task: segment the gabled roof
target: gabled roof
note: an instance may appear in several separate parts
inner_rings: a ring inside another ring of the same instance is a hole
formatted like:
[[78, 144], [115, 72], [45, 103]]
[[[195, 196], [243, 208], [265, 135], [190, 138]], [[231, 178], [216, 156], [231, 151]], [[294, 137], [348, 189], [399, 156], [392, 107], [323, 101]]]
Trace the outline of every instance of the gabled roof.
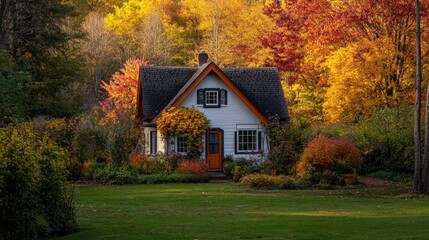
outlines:
[[162, 67], [144, 66], [140, 68], [140, 76], [138, 100], [137, 104], [138, 112], [137, 118], [146, 122], [150, 122], [156, 118], [162, 111], [162, 110], [181, 103], [190, 91], [210, 72], [215, 72], [232, 90], [236, 92], [246, 105], [261, 119], [267, 119], [272, 116], [277, 116], [282, 120], [287, 120], [289, 117], [277, 69], [268, 67], [260, 68], [229, 68], [219, 69], [215, 63], [206, 63], [199, 68], [179, 67]]

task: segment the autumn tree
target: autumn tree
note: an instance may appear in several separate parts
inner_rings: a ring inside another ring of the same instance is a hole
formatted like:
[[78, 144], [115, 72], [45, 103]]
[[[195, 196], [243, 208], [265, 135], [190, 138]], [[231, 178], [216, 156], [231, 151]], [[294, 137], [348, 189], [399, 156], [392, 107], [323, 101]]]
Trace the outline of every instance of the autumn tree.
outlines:
[[160, 65], [196, 65], [196, 55], [202, 50], [208, 53], [212, 60], [222, 66], [259, 66], [263, 64], [263, 56], [267, 56], [267, 51], [259, 47], [258, 38], [270, 30], [274, 25], [263, 12], [264, 1], [256, 1], [234, 0], [229, 1], [221, 0], [190, 0], [176, 1], [172, 0], [164, 1], [144, 1], [130, 0], [117, 7], [113, 13], [107, 15], [105, 20], [107, 28], [115, 32], [123, 41], [127, 41], [138, 57], [142, 56], [153, 64]]
[[167, 34], [164, 27], [163, 22], [162, 15], [158, 12], [153, 12], [148, 15], [145, 19], [141, 30], [138, 34], [139, 48], [143, 58], [147, 59], [148, 61], [157, 65], [172, 65], [173, 55], [172, 45], [173, 40]]
[[105, 29], [104, 24], [104, 17], [102, 14], [95, 12], [90, 12], [86, 17], [83, 27], [86, 32], [86, 35], [83, 42], [82, 49], [84, 55], [89, 81], [91, 96], [93, 96], [93, 101], [97, 102], [100, 98], [100, 85], [103, 79], [105, 80], [109, 78], [112, 73], [119, 67], [122, 61], [121, 57], [121, 53], [117, 46], [118, 43], [115, 35], [111, 32]]
[[137, 97], [137, 91], [139, 76], [139, 67], [150, 65], [145, 60], [133, 58], [126, 61], [123, 68], [120, 69], [120, 71], [113, 74], [109, 82], [104, 82], [103, 80], [101, 87], [108, 93], [108, 97], [101, 103], [101, 108], [105, 114], [105, 115], [101, 122], [103, 123], [112, 122], [116, 122], [120, 120], [120, 118], [133, 119], [135, 115]]
[[[366, 109], [373, 109], [378, 106], [396, 106], [406, 99], [411, 90], [412, 76], [409, 71], [412, 58], [412, 41], [414, 34], [413, 26], [415, 22], [414, 17], [413, 4], [408, 1], [370, 0], [357, 1], [305, 0], [299, 1], [291, 0], [289, 1], [275, 1], [266, 8], [265, 13], [275, 22], [277, 27], [262, 40], [264, 47], [268, 48], [273, 55], [272, 59], [268, 58], [266, 63], [275, 65], [289, 77], [285, 79], [291, 85], [297, 84], [315, 86], [309, 89], [316, 89], [323, 93], [326, 88], [328, 96], [325, 100], [346, 98], [341, 104], [345, 104], [347, 100], [349, 105], [341, 108], [353, 108], [350, 104], [356, 105], [363, 96], [359, 94], [349, 95], [348, 88], [354, 84], [354, 89], [362, 93], [366, 92], [365, 84], [349, 82], [354, 81], [358, 82], [363, 80], [350, 75], [360, 71], [355, 76], [366, 76], [366, 82], [371, 81], [377, 96], [380, 95], [380, 101], [373, 101], [372, 106], [367, 106]], [[332, 121], [341, 121], [351, 119], [348, 114], [340, 114], [335, 119], [331, 119], [329, 103], [324, 103], [325, 118]], [[382, 56], [383, 52], [388, 54], [383, 58], [377, 57], [381, 62], [370, 68], [362, 68], [367, 60], [372, 61], [367, 53], [372, 53], [372, 57]], [[355, 47], [364, 42], [368, 49], [362, 48], [357, 53]], [[336, 65], [334, 58], [340, 55], [350, 58], [338, 60]], [[345, 60], [348, 69], [338, 62]], [[348, 77], [342, 76], [340, 72], [347, 73]], [[367, 113], [372, 112], [365, 110], [360, 113]], [[350, 62], [352, 57], [354, 63]], [[348, 51], [348, 56], [344, 55]]]
[[337, 122], [345, 120], [351, 120], [360, 115], [369, 115], [377, 106], [394, 106], [395, 100], [385, 91], [386, 85], [385, 80], [382, 76], [390, 75], [393, 70], [387, 63], [397, 54], [396, 49], [388, 40], [382, 39], [372, 41], [364, 40], [339, 49], [331, 54], [328, 58], [325, 64], [329, 70], [329, 82], [330, 86], [326, 92], [323, 108], [325, 119], [330, 122]]

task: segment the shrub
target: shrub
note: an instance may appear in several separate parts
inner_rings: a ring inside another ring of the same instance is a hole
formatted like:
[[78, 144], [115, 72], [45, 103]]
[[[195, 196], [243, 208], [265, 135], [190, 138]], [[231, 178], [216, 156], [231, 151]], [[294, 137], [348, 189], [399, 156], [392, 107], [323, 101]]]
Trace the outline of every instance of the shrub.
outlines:
[[98, 163], [109, 163], [118, 166], [128, 163], [130, 153], [139, 142], [139, 130], [131, 120], [125, 120], [120, 122], [110, 121], [100, 123], [99, 116], [97, 115], [101, 113], [95, 110], [88, 115], [89, 116], [80, 117], [77, 122], [76, 133], [76, 157], [78, 162], [83, 162], [87, 160], [94, 160]]
[[140, 175], [139, 178], [139, 182], [145, 184], [154, 184], [173, 183], [197, 183], [208, 182], [210, 177], [206, 176], [201, 176], [193, 174], [186, 174], [174, 173], [172, 174], [162, 174]]
[[170, 156], [162, 153], [155, 155], [146, 155], [139, 152], [131, 152], [129, 159], [129, 163], [137, 169], [140, 174], [152, 174], [165, 173], [165, 174], [173, 172], [177, 167], [176, 167], [180, 158], [181, 157], [175, 156]]
[[322, 172], [328, 170], [340, 169], [344, 174], [359, 167], [363, 161], [359, 151], [349, 139], [327, 138], [323, 136], [319, 136], [308, 143], [307, 147], [305, 148], [300, 161], [297, 165], [297, 172], [301, 174], [311, 171]]
[[298, 155], [295, 149], [295, 145], [292, 141], [284, 140], [283, 140], [271, 148], [269, 155], [269, 160], [272, 164], [269, 166], [278, 173], [286, 174], [289, 173], [293, 173], [293, 167], [296, 163], [298, 159]]
[[391, 181], [402, 182], [412, 182], [413, 178], [412, 175], [405, 173], [400, 173], [389, 171], [378, 171], [365, 175], [368, 177], [383, 179]]
[[413, 174], [414, 152], [413, 125], [413, 109], [409, 106], [404, 105], [396, 108], [384, 108], [376, 110], [372, 115], [361, 120], [356, 126], [356, 130], [351, 136], [358, 147], [364, 155], [364, 160], [362, 168], [362, 173], [367, 173], [379, 171], [392, 171], [398, 173]]
[[184, 161], [183, 161], [179, 164], [177, 172], [183, 174], [192, 174], [200, 176], [208, 176], [208, 168], [209, 170], [208, 164], [206, 161], [198, 160], [186, 160]]
[[138, 171], [133, 166], [129, 165], [118, 166], [111, 164], [95, 163], [89, 161], [87, 165], [86, 164], [87, 168], [85, 176], [85, 180], [106, 184], [134, 184], [139, 182], [138, 177]]
[[250, 173], [252, 173], [258, 170], [259, 168], [258, 164], [258, 160], [252, 159], [238, 158], [233, 161], [229, 163], [224, 166], [224, 171], [227, 176], [232, 177], [235, 182], [239, 181], [241, 177]]
[[47, 134], [38, 132], [30, 125], [23, 124], [17, 127], [10, 127], [0, 130], [0, 190], [2, 197], [0, 204], [1, 226], [0, 239], [32, 239], [45, 238], [56, 235], [62, 235], [75, 230], [76, 226], [75, 208], [73, 202], [73, 196], [67, 188], [65, 180], [65, 168], [64, 163], [68, 156], [67, 152], [52, 141]]
[[82, 168], [82, 164], [78, 162], [73, 159], [69, 159], [65, 164], [66, 170], [66, 174], [67, 180], [71, 181], [75, 181], [80, 180], [83, 176]]
[[260, 189], [295, 189], [296, 187], [293, 178], [283, 175], [271, 175], [260, 173], [254, 173], [245, 176], [241, 178], [240, 183], [249, 185], [251, 188]]
[[343, 174], [338, 172], [332, 171], [330, 170], [320, 171], [316, 169], [311, 169], [304, 178], [304, 179], [309, 181], [312, 185], [322, 184], [327, 185], [344, 185], [344, 183]]
[[236, 165], [232, 171], [231, 173], [233, 176], [233, 181], [237, 182], [240, 181], [241, 178], [253, 172], [252, 167], [248, 165], [240, 166], [241, 165]]
[[108, 141], [106, 132], [97, 124], [95, 120], [89, 117], [84, 118], [80, 118], [77, 124], [76, 133], [76, 148], [75, 152], [76, 158], [78, 162], [82, 163], [89, 160], [94, 160], [99, 163], [103, 163], [107, 162], [108, 156], [107, 145]]
[[237, 167], [237, 163], [236, 163], [232, 161], [233, 162], [226, 163], [223, 168], [223, 170], [226, 176], [230, 177], [232, 176], [232, 172], [235, 167], [236, 165]]

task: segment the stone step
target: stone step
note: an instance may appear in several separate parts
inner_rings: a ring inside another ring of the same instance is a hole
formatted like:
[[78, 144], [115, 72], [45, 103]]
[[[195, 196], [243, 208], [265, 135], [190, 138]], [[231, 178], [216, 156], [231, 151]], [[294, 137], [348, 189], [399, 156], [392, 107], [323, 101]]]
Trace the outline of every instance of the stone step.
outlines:
[[225, 182], [229, 182], [230, 180], [225, 174], [223, 171], [209, 171], [210, 179], [209, 183], [210, 182], [214, 182], [218, 183]]

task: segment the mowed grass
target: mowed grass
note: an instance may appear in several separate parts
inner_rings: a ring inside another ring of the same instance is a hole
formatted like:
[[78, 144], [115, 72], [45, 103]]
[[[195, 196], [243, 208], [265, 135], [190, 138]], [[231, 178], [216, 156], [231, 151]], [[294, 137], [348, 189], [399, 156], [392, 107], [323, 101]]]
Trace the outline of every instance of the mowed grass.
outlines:
[[247, 187], [236, 184], [168, 184], [162, 185], [110, 186], [76, 186], [76, 198], [79, 232], [60, 238], [64, 239], [429, 239], [429, 198], [404, 198], [402, 189], [386, 189], [310, 190], [278, 191], [250, 191]]

